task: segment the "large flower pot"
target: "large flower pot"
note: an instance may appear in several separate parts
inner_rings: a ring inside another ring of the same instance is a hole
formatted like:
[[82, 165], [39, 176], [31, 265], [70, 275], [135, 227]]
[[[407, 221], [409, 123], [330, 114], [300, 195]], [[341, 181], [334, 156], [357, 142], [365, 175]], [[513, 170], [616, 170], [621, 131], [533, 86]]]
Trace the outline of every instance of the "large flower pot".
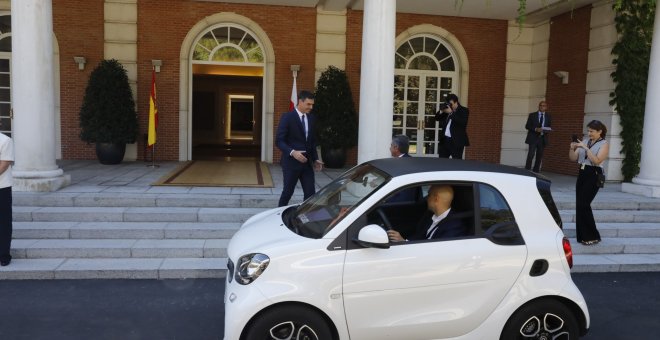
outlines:
[[330, 168], [343, 168], [346, 163], [346, 150], [342, 148], [335, 149], [331, 149], [322, 147], [321, 150], [321, 154], [325, 167]]
[[126, 147], [126, 143], [96, 143], [96, 154], [101, 164], [107, 165], [118, 164], [123, 160], [125, 152]]

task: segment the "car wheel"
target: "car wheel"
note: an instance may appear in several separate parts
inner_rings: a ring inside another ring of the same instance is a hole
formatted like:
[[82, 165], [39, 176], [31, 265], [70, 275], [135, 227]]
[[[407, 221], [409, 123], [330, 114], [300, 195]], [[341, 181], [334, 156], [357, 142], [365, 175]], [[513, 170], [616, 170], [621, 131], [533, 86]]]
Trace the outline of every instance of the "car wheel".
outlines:
[[504, 340], [517, 339], [566, 340], [579, 338], [579, 333], [578, 324], [575, 317], [568, 307], [559, 302], [554, 300], [544, 299], [521, 308], [508, 320], [502, 332], [500, 339]]
[[268, 339], [281, 340], [332, 340], [332, 333], [329, 326], [324, 318], [312, 309], [299, 306], [287, 306], [289, 307], [275, 308], [267, 311], [261, 315], [251, 324], [246, 334], [245, 339], [254, 340]]

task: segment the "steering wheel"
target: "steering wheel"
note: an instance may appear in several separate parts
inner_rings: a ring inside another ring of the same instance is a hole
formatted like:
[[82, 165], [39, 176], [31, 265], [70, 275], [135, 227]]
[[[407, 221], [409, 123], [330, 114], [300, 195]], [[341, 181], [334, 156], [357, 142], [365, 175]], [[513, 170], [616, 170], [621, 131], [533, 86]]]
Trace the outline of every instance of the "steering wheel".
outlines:
[[392, 228], [392, 226], [389, 220], [384, 212], [382, 208], [378, 208], [377, 207], [376, 212], [380, 218], [383, 223], [386, 230], [391, 230]]

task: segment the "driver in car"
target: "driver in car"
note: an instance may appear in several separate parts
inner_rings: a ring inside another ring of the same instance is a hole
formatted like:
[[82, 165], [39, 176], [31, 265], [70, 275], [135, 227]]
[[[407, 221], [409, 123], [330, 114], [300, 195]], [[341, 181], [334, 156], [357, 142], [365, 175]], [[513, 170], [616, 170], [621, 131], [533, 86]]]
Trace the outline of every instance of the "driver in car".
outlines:
[[427, 199], [427, 204], [429, 212], [425, 213], [417, 225], [416, 232], [405, 240], [397, 230], [391, 230], [387, 231], [390, 242], [395, 242], [425, 240], [444, 238], [458, 237], [467, 235], [467, 228], [459, 218], [453, 218], [453, 213], [451, 207], [454, 195], [454, 189], [449, 185], [434, 185], [430, 187]]

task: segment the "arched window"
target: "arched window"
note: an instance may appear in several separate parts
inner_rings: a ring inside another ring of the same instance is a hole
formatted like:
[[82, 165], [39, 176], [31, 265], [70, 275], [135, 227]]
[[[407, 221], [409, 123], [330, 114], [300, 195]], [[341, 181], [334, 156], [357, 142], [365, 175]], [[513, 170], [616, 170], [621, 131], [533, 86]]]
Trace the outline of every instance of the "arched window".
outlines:
[[222, 25], [209, 30], [194, 44], [193, 57], [193, 63], [201, 63], [208, 62], [213, 63], [220, 62], [224, 64], [247, 64], [255, 66], [259, 66], [264, 64], [263, 50], [259, 43], [250, 32], [240, 26], [234, 25]]
[[419, 156], [437, 156], [437, 146], [438, 138], [442, 128], [435, 120], [435, 113], [440, 102], [444, 102], [448, 93], [457, 93], [457, 80], [459, 76], [455, 54], [448, 44], [435, 36], [427, 34], [414, 36], [400, 44], [397, 49], [395, 55], [393, 135], [404, 134], [410, 139], [410, 153]]
[[11, 64], [11, 16], [8, 14], [0, 14], [0, 120], [2, 124], [0, 126], [0, 132], [11, 136], [12, 127], [11, 114], [11, 88], [10, 84], [11, 76], [10, 68]]

